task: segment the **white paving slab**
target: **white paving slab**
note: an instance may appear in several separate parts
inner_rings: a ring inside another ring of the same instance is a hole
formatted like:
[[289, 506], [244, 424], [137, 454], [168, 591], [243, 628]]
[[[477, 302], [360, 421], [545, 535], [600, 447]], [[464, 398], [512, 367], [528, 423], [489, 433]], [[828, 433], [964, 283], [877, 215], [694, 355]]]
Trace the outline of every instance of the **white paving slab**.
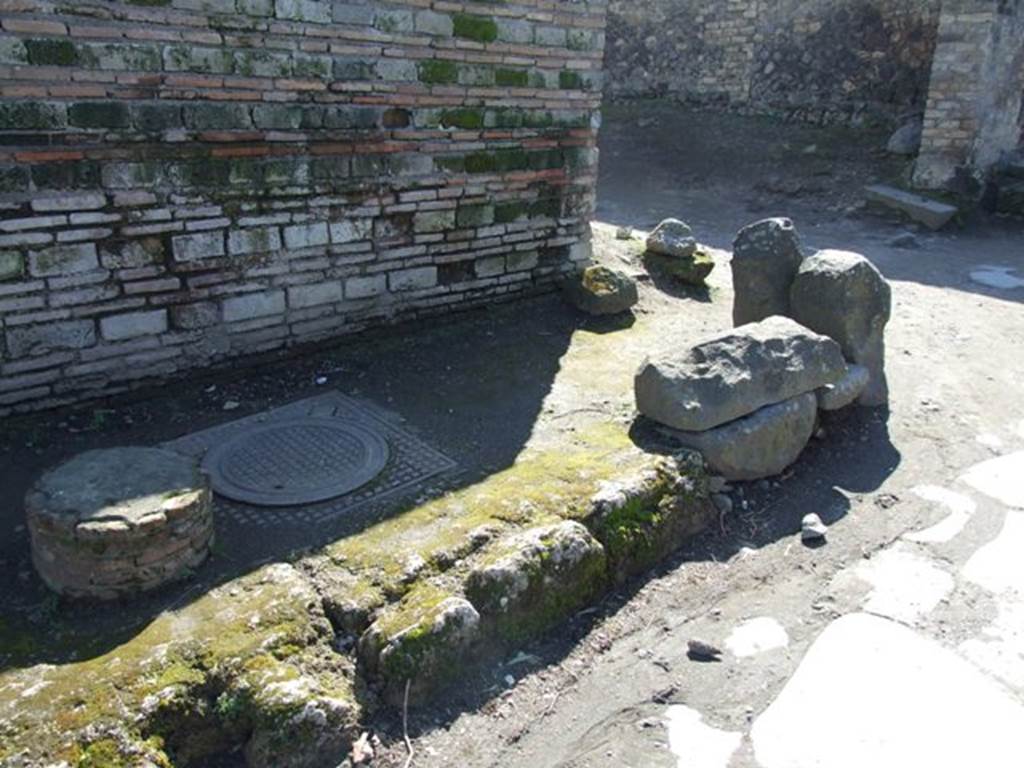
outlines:
[[1024, 509], [1024, 450], [996, 458], [977, 465], [968, 470], [960, 479], [972, 487], [1009, 507]]
[[756, 721], [751, 734], [757, 760], [763, 768], [907, 768], [912, 765], [933, 768], [964, 768], [971, 765], [988, 768], [1020, 768], [1024, 708], [1010, 697], [1004, 689], [960, 657], [931, 640], [893, 621], [861, 613], [846, 616], [832, 623], [813, 644], [799, 668], [773, 704]]
[[1024, 596], [1017, 600], [1005, 600], [1000, 604], [998, 618], [978, 636], [962, 643], [959, 650], [974, 663], [1017, 690], [1024, 691]]
[[1024, 280], [1013, 275], [1017, 271], [1011, 267], [982, 265], [979, 268], [970, 272], [970, 278], [973, 282], [990, 287], [1007, 290], [1024, 287]]
[[963, 569], [964, 577], [996, 595], [1012, 590], [1024, 596], [1024, 512], [1008, 511], [1003, 527], [996, 539], [977, 550], [966, 563]]
[[871, 584], [873, 588], [864, 606], [865, 611], [911, 624], [919, 617], [931, 611], [953, 590], [955, 583], [953, 577], [930, 560], [917, 554], [904, 545], [897, 544], [856, 567], [857, 576]]
[[705, 724], [700, 712], [686, 706], [678, 705], [670, 707], [666, 715], [670, 749], [677, 759], [677, 768], [727, 768], [732, 756], [741, 744], [742, 734], [720, 730]]
[[940, 505], [949, 511], [948, 516], [938, 523], [924, 530], [907, 534], [904, 538], [918, 543], [944, 543], [952, 540], [964, 527], [976, 510], [976, 503], [965, 495], [937, 486], [926, 485], [916, 487], [911, 491], [921, 499]]
[[740, 658], [754, 656], [773, 649], [786, 647], [789, 643], [789, 636], [785, 629], [776, 619], [769, 617], [757, 617], [746, 621], [735, 628], [726, 641], [726, 646], [733, 655]]

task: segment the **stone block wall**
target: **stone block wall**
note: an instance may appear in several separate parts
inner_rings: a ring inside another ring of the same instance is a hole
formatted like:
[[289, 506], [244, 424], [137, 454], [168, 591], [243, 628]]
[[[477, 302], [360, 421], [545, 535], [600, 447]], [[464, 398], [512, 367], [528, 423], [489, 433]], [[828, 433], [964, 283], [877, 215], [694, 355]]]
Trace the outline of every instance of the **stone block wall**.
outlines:
[[896, 122], [901, 117], [924, 110], [941, 0], [716, 0], [710, 3], [693, 0], [611, 0], [606, 60], [608, 93], [617, 97], [664, 95], [699, 103], [716, 103], [747, 111], [769, 112], [814, 123]]
[[1024, 0], [945, 0], [940, 25], [940, 42], [932, 68], [931, 83], [920, 154], [915, 166], [914, 183], [923, 188], [951, 188], [964, 193], [975, 193], [990, 170], [1008, 153], [1024, 144]]
[[0, 414], [47, 407], [117, 391], [219, 361], [357, 331], [369, 324], [424, 316], [545, 288], [588, 256], [586, 224], [593, 209], [606, 0], [394, 0], [161, 0], [99, 1], [0, 0]]

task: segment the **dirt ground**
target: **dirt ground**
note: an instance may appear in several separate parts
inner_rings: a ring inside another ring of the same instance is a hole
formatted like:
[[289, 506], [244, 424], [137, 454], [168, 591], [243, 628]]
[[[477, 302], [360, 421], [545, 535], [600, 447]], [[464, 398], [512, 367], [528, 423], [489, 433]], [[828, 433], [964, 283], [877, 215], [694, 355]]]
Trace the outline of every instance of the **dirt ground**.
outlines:
[[[763, 217], [793, 217], [809, 250], [827, 247], [861, 251], [875, 262], [894, 286], [894, 318], [888, 334], [891, 409], [847, 412], [825, 420], [823, 436], [782, 479], [733, 487], [734, 510], [653, 575], [626, 587], [552, 636], [487, 669], [477, 670], [430, 707], [408, 713], [415, 766], [649, 766], [677, 764], [665, 744], [665, 710], [678, 703], [699, 709], [717, 726], [740, 732], [773, 701], [813, 640], [855, 598], [828, 588], [833, 578], [937, 516], [912, 489], [952, 484], [967, 467], [1024, 444], [1021, 350], [1024, 345], [1024, 288], [991, 288], [970, 278], [984, 264], [1024, 271], [1024, 229], [1020, 222], [981, 218], [936, 234], [862, 208], [860, 191], [865, 183], [900, 179], [905, 164], [881, 153], [885, 137], [682, 111], [667, 104], [609, 108], [602, 133], [597, 242], [600, 258], [635, 274], [642, 284], [638, 320], [660, 318], [641, 339], [651, 346], [681, 346], [732, 323], [727, 250], [738, 228]], [[19, 499], [42, 469], [86, 448], [135, 443], [151, 444], [334, 387], [399, 413], [406, 426], [460, 463], [459, 474], [439, 479], [427, 492], [468, 484], [510, 464], [528, 443], [555, 441], [575, 428], [572, 412], [630, 420], [630, 381], [599, 387], [617, 394], [594, 401], [578, 379], [570, 386], [558, 380], [563, 356], [576, 333], [601, 333], [610, 354], [643, 355], [644, 349], [615, 349], [615, 326], [584, 320], [552, 296], [413, 329], [402, 328], [254, 369], [222, 373], [137, 399], [12, 420], [0, 432], [0, 668], [42, 661], [53, 663], [111, 648], [156, 613], [189, 598], [174, 588], [124, 610], [100, 613], [55, 602], [38, 583], [29, 562]], [[706, 292], [682, 290], [644, 272], [635, 247], [614, 240], [615, 225], [647, 230], [669, 215], [687, 220], [720, 261]], [[219, 530], [223, 544], [190, 589], [193, 594], [269, 560], [358, 530], [389, 511], [378, 506], [316, 533], [283, 521], [262, 536], [240, 542]], [[686, 639], [696, 635], [719, 643], [739, 621], [768, 612], [790, 631], [786, 651], [744, 664], [698, 665], [686, 658]], [[966, 636], [991, 616], [993, 606], [970, 591], [947, 605], [932, 628], [953, 640]], [[389, 712], [366, 724], [380, 767], [407, 764], [401, 713]], [[984, 507], [966, 529], [958, 557], [996, 536], [1000, 510]], [[816, 512], [833, 526], [827, 547], [807, 549], [794, 536], [805, 513]], [[754, 765], [748, 743], [732, 765]]]
[[[685, 705], [725, 732], [744, 732], [777, 696], [811, 644], [832, 620], [856, 608], [867, 586], [839, 588], [851, 570], [942, 515], [914, 489], [952, 485], [967, 467], [1024, 446], [1024, 387], [1020, 380], [1024, 327], [1024, 289], [993, 289], [970, 279], [978, 267], [1004, 267], [1024, 276], [1024, 229], [1019, 221], [975, 218], [940, 233], [928, 232], [888, 214], [864, 209], [860, 191], [866, 183], [899, 180], [906, 164], [883, 154], [884, 137], [779, 124], [764, 120], [684, 112], [668, 106], [653, 110], [619, 106], [608, 111], [602, 134], [598, 220], [646, 231], [667, 215], [687, 220], [701, 241], [727, 251], [738, 228], [762, 217], [780, 215], [794, 218], [808, 250], [830, 247], [862, 252], [874, 261], [894, 286], [894, 318], [887, 333], [892, 407], [881, 411], [858, 411], [824, 422], [825, 434], [781, 480], [734, 487], [735, 511], [661, 570], [609, 599], [598, 612], [581, 614], [559, 637], [523, 650], [479, 679], [475, 677], [429, 712], [412, 712], [409, 721], [415, 766], [564, 766], [712, 766], [670, 751], [666, 714], [673, 705]], [[687, 640], [696, 636], [719, 645], [746, 618], [774, 616], [789, 630], [788, 648], [741, 663], [699, 664], [687, 657]], [[926, 623], [929, 631], [950, 646], [969, 638], [997, 609], [969, 585], [959, 588]], [[722, 263], [710, 280], [712, 290], [681, 307], [697, 325], [728, 326], [731, 297], [727, 266]], [[1005, 511], [984, 502], [960, 538], [935, 557], [957, 563], [997, 536]], [[398, 715], [370, 725], [381, 730], [377, 765], [405, 765], [407, 754]], [[827, 546], [810, 550], [799, 543], [799, 520], [814, 511], [832, 526]], [[722, 767], [757, 766], [748, 737]], [[662, 300], [664, 285], [645, 284], [640, 309]], [[610, 259], [643, 278], [642, 270], [609, 247]], [[892, 244], [911, 233], [910, 247]], [[1024, 687], [1013, 692], [1024, 702]]]

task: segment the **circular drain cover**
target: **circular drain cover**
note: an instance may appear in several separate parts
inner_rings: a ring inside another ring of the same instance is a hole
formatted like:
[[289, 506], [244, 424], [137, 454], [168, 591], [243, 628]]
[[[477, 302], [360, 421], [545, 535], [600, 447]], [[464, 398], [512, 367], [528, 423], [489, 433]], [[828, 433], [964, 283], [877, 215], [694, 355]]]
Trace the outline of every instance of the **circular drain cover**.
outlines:
[[207, 453], [203, 465], [216, 492], [232, 500], [263, 506], [288, 506], [326, 501], [348, 493], [368, 483], [384, 469], [389, 457], [388, 445], [382, 436], [363, 425], [332, 418], [311, 417], [269, 423], [248, 429]]

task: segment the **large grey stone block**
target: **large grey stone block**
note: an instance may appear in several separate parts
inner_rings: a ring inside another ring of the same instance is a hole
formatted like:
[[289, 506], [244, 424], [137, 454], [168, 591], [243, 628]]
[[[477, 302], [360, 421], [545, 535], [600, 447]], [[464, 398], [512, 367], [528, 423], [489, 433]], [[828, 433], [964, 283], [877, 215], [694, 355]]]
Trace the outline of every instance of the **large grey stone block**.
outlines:
[[817, 395], [813, 392], [808, 392], [780, 403], [767, 406], [737, 420], [704, 432], [666, 431], [682, 445], [700, 451], [710, 468], [730, 481], [745, 481], [778, 475], [795, 462], [809, 441], [814, 429], [817, 410]]
[[788, 318], [776, 316], [761, 322], [743, 326], [710, 338], [682, 352], [662, 354], [647, 360], [641, 367], [634, 381], [638, 410], [650, 419], [679, 430], [698, 432], [708, 430], [747, 415], [767, 405], [774, 404], [837, 382], [845, 375], [847, 367], [839, 345], [831, 339], [808, 329]]

